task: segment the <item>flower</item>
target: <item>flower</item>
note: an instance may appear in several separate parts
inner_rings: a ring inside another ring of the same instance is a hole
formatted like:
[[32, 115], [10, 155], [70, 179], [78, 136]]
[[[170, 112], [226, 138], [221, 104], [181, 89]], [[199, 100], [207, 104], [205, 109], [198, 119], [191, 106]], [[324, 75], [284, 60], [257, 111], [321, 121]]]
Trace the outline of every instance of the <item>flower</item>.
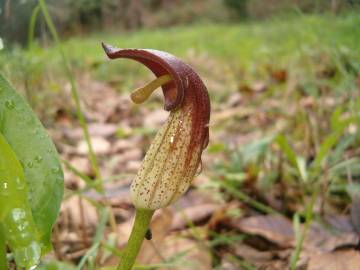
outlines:
[[151, 70], [158, 79], [133, 93], [132, 98], [138, 103], [143, 102], [161, 83], [165, 102], [164, 110], [171, 111], [168, 119], [158, 132], [145, 156], [140, 169], [131, 186], [131, 199], [136, 208], [153, 210], [165, 207], [177, 200], [190, 186], [201, 162], [201, 154], [208, 144], [209, 138], [210, 102], [206, 87], [196, 72], [188, 65], [184, 63], [174, 56], [168, 53], [156, 50], [144, 49], [119, 49], [103, 44], [103, 48], [110, 59], [121, 58], [127, 58], [135, 60], [143, 64]]

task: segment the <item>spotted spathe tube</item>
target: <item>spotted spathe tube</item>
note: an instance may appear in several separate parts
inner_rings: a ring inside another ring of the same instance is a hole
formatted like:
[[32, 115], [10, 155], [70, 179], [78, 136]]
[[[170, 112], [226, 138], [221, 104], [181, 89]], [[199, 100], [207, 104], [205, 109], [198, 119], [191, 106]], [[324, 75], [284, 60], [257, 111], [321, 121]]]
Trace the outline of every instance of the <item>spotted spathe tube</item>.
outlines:
[[103, 44], [105, 51], [109, 58], [127, 58], [135, 60], [147, 66], [155, 75], [157, 79], [146, 87], [139, 89], [132, 94], [133, 102], [140, 103], [146, 100], [154, 89], [161, 85], [165, 101], [165, 110], [171, 111], [166, 122], [157, 133], [146, 154], [140, 169], [131, 186], [131, 199], [137, 209], [153, 210], [165, 207], [174, 202], [189, 188], [201, 162], [201, 155], [209, 140], [210, 101], [206, 87], [198, 75], [191, 67], [172, 55], [161, 51], [145, 49], [119, 49]]

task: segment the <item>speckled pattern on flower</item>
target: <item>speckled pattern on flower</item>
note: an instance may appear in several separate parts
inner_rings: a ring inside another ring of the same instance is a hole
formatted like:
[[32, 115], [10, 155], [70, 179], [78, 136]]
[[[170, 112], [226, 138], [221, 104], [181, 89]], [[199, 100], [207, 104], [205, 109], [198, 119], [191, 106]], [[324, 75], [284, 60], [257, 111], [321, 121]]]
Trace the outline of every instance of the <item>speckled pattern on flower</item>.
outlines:
[[136, 209], [156, 209], [165, 207], [175, 201], [189, 188], [201, 162], [201, 156], [203, 149], [208, 145], [209, 135], [210, 101], [206, 88], [199, 76], [191, 67], [172, 55], [161, 51], [144, 49], [118, 49], [102, 44], [109, 58], [129, 58], [137, 61], [145, 65], [158, 77], [165, 75], [170, 75], [172, 80], [162, 86], [165, 100], [165, 110], [171, 111], [169, 117], [164, 126], [160, 129], [146, 154], [141, 167], [131, 186], [131, 197]]

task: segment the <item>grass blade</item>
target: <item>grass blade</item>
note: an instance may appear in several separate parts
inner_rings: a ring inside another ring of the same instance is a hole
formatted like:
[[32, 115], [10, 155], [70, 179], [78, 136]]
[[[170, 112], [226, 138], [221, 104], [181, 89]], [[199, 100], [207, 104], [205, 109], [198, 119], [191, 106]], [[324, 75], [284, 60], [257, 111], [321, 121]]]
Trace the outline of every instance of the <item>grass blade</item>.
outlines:
[[[56, 44], [59, 50], [62, 59], [66, 74], [70, 82], [71, 86], [71, 93], [76, 105], [76, 111], [79, 122], [83, 131], [84, 137], [88, 147], [89, 153], [89, 158], [93, 169], [97, 179], [101, 179], [100, 170], [98, 164], [92, 145], [89, 133], [87, 124], [82, 110], [79, 96], [78, 91], [73, 73], [72, 73], [68, 59], [62, 46], [55, 27], [47, 8], [46, 4], [44, 0], [38, 0], [39, 6], [45, 19], [45, 21]], [[103, 191], [103, 187], [101, 182], [98, 187], [99, 191]]]

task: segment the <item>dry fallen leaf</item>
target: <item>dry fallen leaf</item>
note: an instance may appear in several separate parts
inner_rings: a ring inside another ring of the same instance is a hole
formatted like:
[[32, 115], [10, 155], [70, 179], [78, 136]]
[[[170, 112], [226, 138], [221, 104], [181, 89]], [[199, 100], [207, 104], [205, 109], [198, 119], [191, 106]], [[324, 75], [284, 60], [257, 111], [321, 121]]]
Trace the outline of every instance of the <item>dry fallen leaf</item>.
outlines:
[[162, 109], [158, 109], [151, 112], [146, 115], [144, 121], [144, 126], [149, 127], [158, 127], [163, 124], [166, 120], [168, 118], [169, 114], [168, 112]]
[[106, 170], [105, 171], [110, 175], [126, 173], [126, 172], [133, 171], [134, 167], [128, 166], [131, 165], [135, 165], [128, 162], [132, 162], [136, 161], [140, 162], [141, 160], [143, 155], [142, 151], [138, 148], [132, 148], [130, 149], [124, 150], [122, 153], [114, 154], [110, 156], [110, 158], [105, 166], [106, 166]]
[[[117, 125], [109, 123], [89, 123], [88, 126], [89, 133], [91, 137], [103, 137], [105, 138], [110, 137], [115, 135], [118, 128]], [[75, 127], [69, 126], [71, 127], [63, 127], [59, 129], [62, 133], [63, 136], [67, 139], [73, 141], [78, 141], [82, 139], [83, 139], [84, 135], [83, 134], [83, 130], [79, 127]]]
[[[109, 141], [108, 141], [102, 137], [92, 137], [91, 140], [92, 145], [94, 153], [98, 155], [104, 155], [109, 153], [111, 149], [111, 145]], [[87, 144], [85, 140], [81, 140], [83, 141], [80, 141], [77, 147], [77, 150], [78, 154], [85, 155], [89, 154], [88, 153], [88, 148]]]
[[257, 111], [253, 108], [241, 106], [242, 107], [236, 107], [225, 110], [222, 110], [218, 112], [213, 113], [210, 122], [210, 126], [214, 126], [219, 123], [226, 120], [233, 118], [243, 118], [248, 117], [252, 114], [256, 112]]
[[240, 93], [242, 93], [245, 95], [249, 95], [251, 96], [257, 93], [263, 92], [267, 90], [267, 84], [264, 82], [258, 81], [260, 82], [255, 82], [251, 85], [245, 84], [240, 85], [239, 88]]
[[270, 74], [273, 80], [274, 79], [276, 82], [281, 83], [286, 82], [286, 81], [288, 77], [288, 72], [284, 69], [281, 69], [277, 70], [271, 70]]
[[351, 221], [354, 228], [356, 232], [360, 235], [360, 197], [358, 196], [354, 196], [351, 206]]
[[330, 253], [326, 253], [318, 255], [312, 256], [309, 261], [307, 270], [353, 270], [360, 269], [360, 255], [359, 251], [353, 250], [340, 250]]
[[329, 252], [339, 247], [350, 245], [354, 245], [358, 242], [358, 237], [355, 233], [351, 232], [347, 232], [337, 233], [330, 230], [326, 230], [324, 227], [317, 223], [313, 222], [310, 226], [310, 228], [304, 242], [304, 252], [308, 252], [311, 254], [318, 253]]
[[178, 263], [170, 267], [164, 267], [158, 269], [185, 270], [212, 270], [211, 257], [210, 252], [205, 249], [196, 241], [185, 238], [180, 237], [175, 235], [176, 236], [167, 236], [162, 245], [163, 246], [156, 246], [159, 255], [153, 257], [149, 263], [157, 263], [163, 260], [159, 257], [160, 253], [164, 259], [186, 253], [180, 260], [179, 259]]
[[245, 244], [240, 243], [234, 247], [234, 254], [238, 256], [255, 265], [259, 266], [269, 261], [273, 258], [273, 253], [270, 251], [260, 251]]
[[239, 105], [240, 105], [240, 104], [242, 100], [242, 95], [240, 93], [236, 92], [235, 92], [231, 94], [228, 99], [226, 103], [227, 107], [235, 107]]
[[123, 152], [130, 149], [134, 148], [138, 148], [139, 145], [141, 140], [140, 136], [131, 136], [130, 138], [124, 139], [118, 139], [112, 147], [115, 150], [112, 152]]
[[78, 79], [81, 99], [85, 106], [83, 106], [86, 118], [90, 122], [107, 122], [118, 123], [122, 119], [129, 119], [130, 109], [131, 105], [129, 98], [126, 96], [119, 95], [112, 87], [105, 83], [93, 80], [86, 75]]
[[172, 224], [171, 229], [174, 230], [179, 230], [185, 228], [189, 223], [196, 224], [204, 220], [209, 218], [219, 206], [218, 204], [213, 204], [209, 203], [211, 204], [206, 204], [194, 205], [196, 206], [186, 208], [182, 211], [178, 211], [175, 215]]
[[264, 216], [258, 216], [245, 218], [241, 218], [233, 221], [233, 226], [245, 233], [259, 235], [276, 244], [282, 247], [291, 247], [293, 243], [294, 239], [294, 234], [293, 227], [291, 221], [284, 217], [279, 215], [268, 215]]
[[360, 74], [359, 74], [356, 79], [356, 83], [359, 89], [360, 87]]
[[[232, 226], [245, 233], [259, 235], [281, 247], [284, 248], [294, 247], [295, 237], [291, 221], [282, 216], [276, 215], [269, 215], [265, 216], [258, 216], [246, 218], [241, 218], [235, 221], [232, 221]], [[353, 232], [339, 232], [337, 233], [327, 229], [314, 221], [311, 225], [304, 242], [303, 251], [303, 256], [307, 257], [315, 252], [317, 253], [328, 252], [342, 246], [351, 245], [355, 245], [358, 240], [358, 236]]]
[[340, 215], [326, 215], [324, 216], [324, 220], [335, 229], [339, 231], [340, 232], [353, 233], [354, 231], [354, 227], [352, 223], [351, 218], [347, 215], [342, 215], [338, 214]]
[[[68, 158], [70, 164], [78, 171], [88, 176], [92, 176], [92, 171], [89, 159], [85, 157], [82, 157], [76, 156], [71, 158]], [[72, 190], [79, 188], [84, 188], [86, 185], [85, 181], [78, 176], [77, 176], [65, 166], [64, 167], [64, 175], [65, 183], [66, 187]]]
[[67, 227], [71, 231], [79, 229], [85, 230], [87, 228], [95, 228], [98, 223], [98, 215], [95, 207], [90, 203], [86, 200], [80, 197], [73, 196], [69, 199], [63, 202], [61, 209], [61, 213], [62, 219], [60, 220], [66, 221], [66, 225], [64, 222], [63, 226]]
[[230, 261], [228, 260], [226, 260], [226, 255], [225, 255], [221, 263], [220, 269], [223, 270], [243, 270], [243, 268], [239, 268], [239, 267]]

